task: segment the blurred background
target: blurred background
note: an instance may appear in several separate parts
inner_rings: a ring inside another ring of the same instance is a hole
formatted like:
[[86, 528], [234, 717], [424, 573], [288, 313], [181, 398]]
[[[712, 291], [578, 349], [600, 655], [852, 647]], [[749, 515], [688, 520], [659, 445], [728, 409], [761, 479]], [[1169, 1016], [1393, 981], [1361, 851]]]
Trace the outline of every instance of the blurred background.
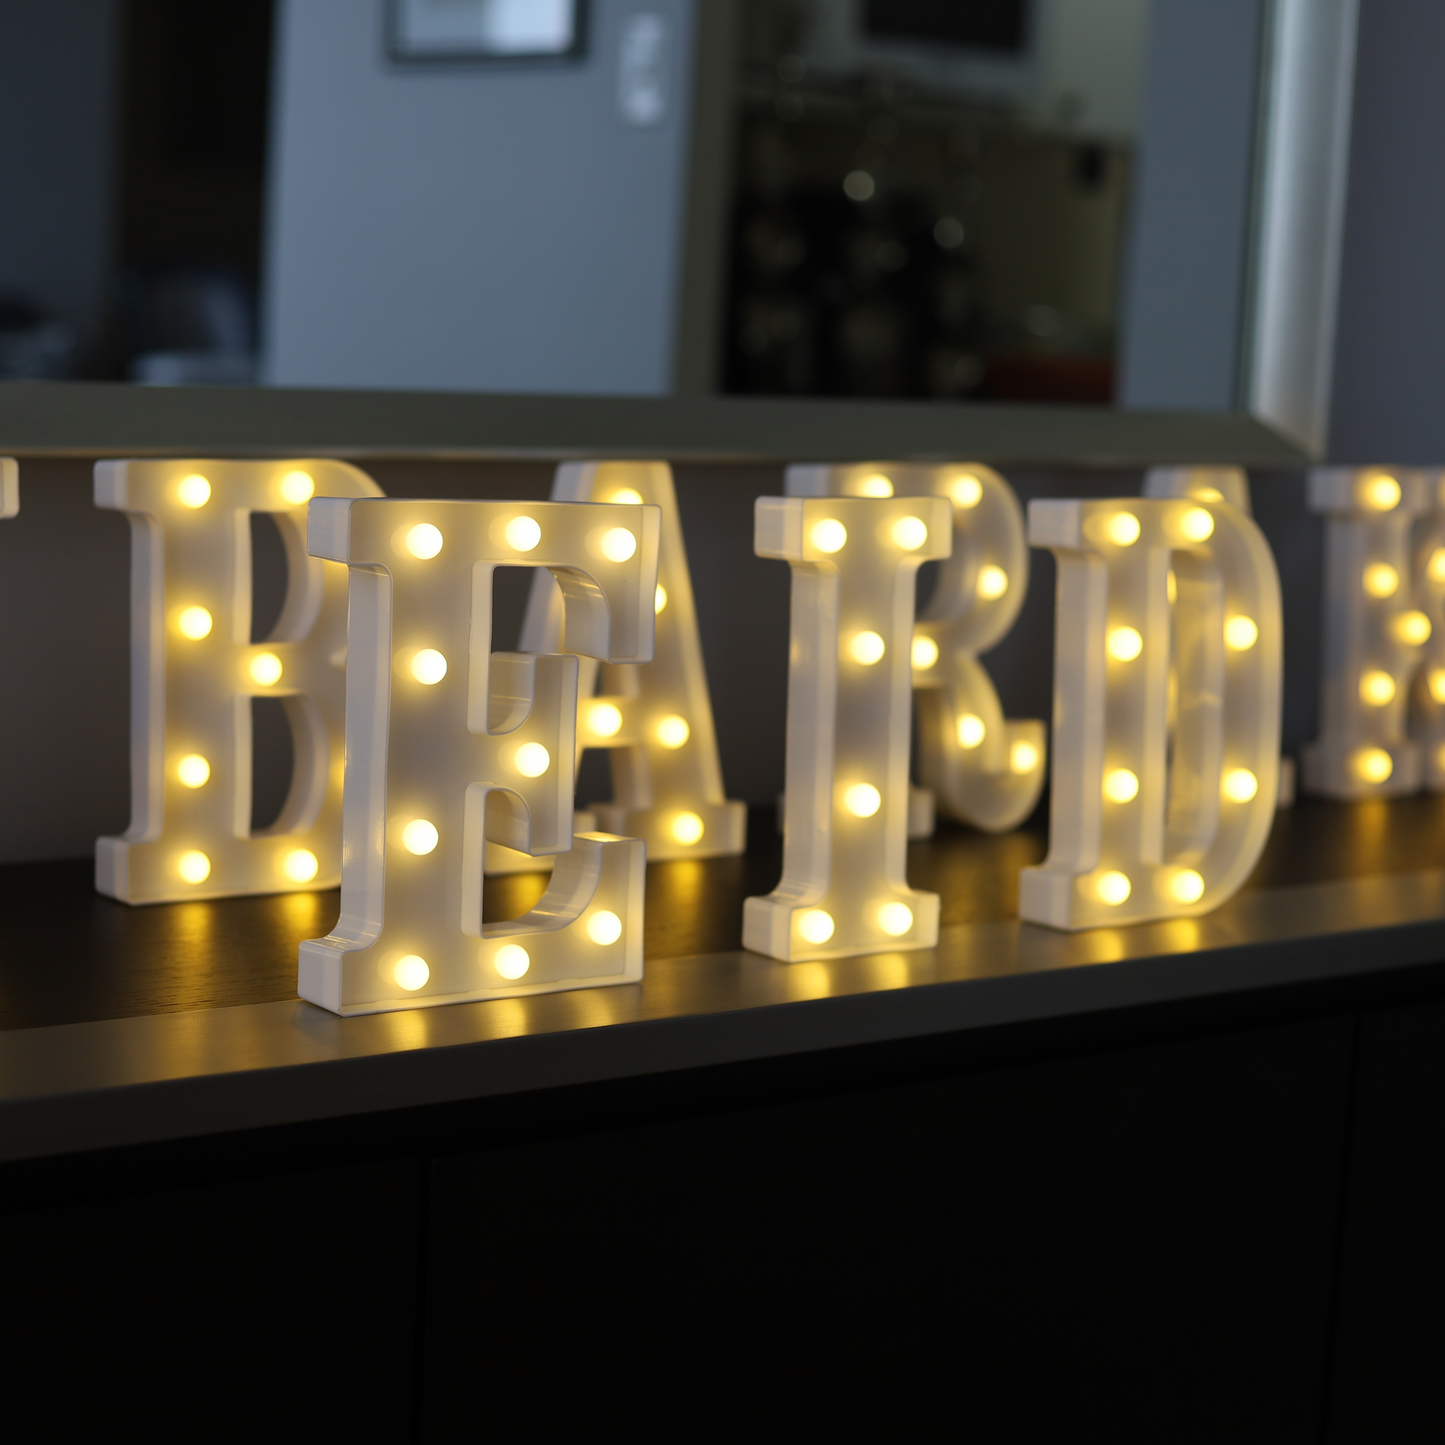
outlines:
[[825, 396], [1251, 411], [1339, 460], [1438, 462], [1445, 453], [1439, 390], [1445, 293], [1434, 254], [1445, 198], [1434, 136], [1445, 127], [1437, 64], [1445, 53], [1445, 8], [1424, 0], [206, 0], [50, 0], [0, 7], [0, 377], [605, 394]]

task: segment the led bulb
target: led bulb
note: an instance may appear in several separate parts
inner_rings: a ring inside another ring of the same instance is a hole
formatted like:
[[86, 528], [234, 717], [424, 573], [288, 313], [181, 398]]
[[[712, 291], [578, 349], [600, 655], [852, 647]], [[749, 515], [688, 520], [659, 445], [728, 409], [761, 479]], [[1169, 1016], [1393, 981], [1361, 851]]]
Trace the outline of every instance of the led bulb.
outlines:
[[1109, 517], [1104, 528], [1107, 539], [1112, 543], [1119, 546], [1132, 545], [1140, 536], [1141, 526], [1137, 516], [1129, 512], [1120, 512]]
[[177, 861], [177, 872], [184, 881], [191, 884], [199, 884], [209, 877], [211, 870], [211, 864], [207, 854], [198, 850], [191, 850], [182, 853]]
[[1139, 779], [1132, 770], [1120, 768], [1109, 771], [1104, 778], [1104, 794], [1109, 801], [1119, 804], [1130, 802], [1136, 797], [1139, 791]]
[[878, 498], [888, 498], [894, 496], [894, 486], [889, 478], [881, 474], [873, 474], [863, 479], [859, 484], [858, 495], [865, 497]]
[[282, 861], [282, 871], [289, 880], [299, 883], [309, 882], [317, 876], [319, 865], [316, 855], [308, 849], [296, 849], [287, 853]]
[[924, 635], [914, 637], [911, 648], [911, 662], [914, 669], [925, 671], [932, 668], [937, 662], [939, 655], [938, 643], [931, 637]]
[[973, 474], [963, 474], [952, 481], [947, 489], [951, 498], [959, 508], [970, 509], [976, 506], [982, 498], [983, 489], [981, 481]]
[[199, 754], [190, 754], [181, 758], [177, 766], [177, 775], [179, 780], [185, 787], [193, 789], [200, 788], [209, 780], [211, 769], [208, 760]]
[[864, 665], [873, 665], [883, 657], [886, 649], [884, 640], [878, 633], [871, 631], [863, 631], [854, 635], [849, 644], [849, 655], [854, 661]]
[[685, 846], [694, 845], [703, 837], [704, 825], [701, 819], [695, 812], [685, 811], [678, 814], [673, 818], [670, 829], [673, 840]]
[[1188, 541], [1201, 542], [1209, 538], [1214, 532], [1214, 520], [1209, 512], [1201, 508], [1193, 508], [1186, 511], [1180, 519], [1179, 526], [1182, 536]]
[[815, 524], [811, 530], [810, 539], [813, 546], [819, 551], [830, 554], [838, 552], [847, 542], [847, 531], [843, 524], [835, 519], [824, 519]]
[[872, 785], [859, 783], [851, 786], [844, 792], [844, 804], [849, 813], [860, 818], [871, 817], [877, 813], [881, 805], [881, 796], [879, 790]]
[[1218, 503], [1224, 500], [1222, 493], [1217, 489], [1211, 486], [1204, 486], [1193, 489], [1191, 495], [1198, 500], [1213, 503]]
[[193, 606], [184, 609], [178, 616], [178, 627], [183, 636], [192, 640], [199, 640], [208, 636], [212, 629], [213, 621], [211, 613], [203, 607]]
[[1363, 573], [1363, 587], [1370, 596], [1383, 599], [1394, 595], [1399, 585], [1399, 577], [1394, 567], [1381, 563], [1368, 566]]
[[1112, 906], [1118, 906], [1127, 900], [1132, 890], [1130, 881], [1126, 875], [1117, 871], [1108, 871], [1099, 876], [1096, 883], [1096, 892], [1101, 901]]
[[1197, 871], [1189, 869], [1180, 869], [1171, 876], [1168, 885], [1168, 892], [1173, 899], [1181, 903], [1188, 904], [1195, 903], [1204, 893], [1204, 882], [1202, 877]]
[[1018, 740], [1013, 743], [1010, 749], [1009, 761], [1011, 772], [1021, 775], [1029, 773], [1038, 766], [1040, 759], [1040, 751], [1033, 743], [1023, 740]]
[[275, 653], [264, 652], [256, 655], [252, 658], [248, 669], [251, 679], [260, 686], [273, 686], [281, 678], [283, 670], [282, 663]]
[[622, 922], [617, 914], [607, 910], [598, 910], [589, 918], [586, 927], [587, 934], [592, 941], [600, 945], [609, 945], [616, 942], [622, 934]]
[[182, 479], [177, 489], [179, 500], [188, 508], [197, 509], [205, 505], [210, 498], [212, 490], [208, 479], [198, 474], [191, 474]]
[[625, 562], [635, 554], [637, 549], [637, 539], [634, 533], [625, 528], [617, 527], [606, 531], [601, 538], [599, 544], [601, 552], [606, 559], [615, 563]]
[[636, 489], [629, 487], [623, 487], [612, 493], [608, 499], [612, 503], [617, 504], [638, 505], [644, 501], [641, 495]]
[[433, 685], [439, 682], [445, 677], [447, 670], [447, 660], [440, 652], [433, 649], [421, 649], [412, 658], [410, 668], [413, 678], [426, 685]]
[[997, 599], [1007, 592], [1009, 583], [1007, 574], [1004, 569], [996, 565], [988, 564], [979, 570], [977, 582], [977, 592], [980, 597], [989, 600]]
[[1387, 781], [1393, 772], [1393, 761], [1385, 750], [1377, 748], [1365, 748], [1356, 753], [1354, 760], [1354, 771], [1365, 782], [1378, 784]]
[[878, 924], [881, 930], [890, 936], [897, 937], [907, 933], [913, 925], [914, 917], [912, 910], [906, 905], [899, 902], [890, 902], [881, 906], [877, 915]]
[[666, 748], [675, 749], [682, 747], [687, 741], [690, 735], [690, 727], [686, 720], [677, 715], [670, 715], [663, 718], [657, 723], [655, 731], [659, 743]]
[[1394, 620], [1393, 629], [1396, 637], [1401, 643], [1411, 646], [1420, 646], [1430, 638], [1432, 629], [1430, 621], [1426, 614], [1418, 610], [1402, 611]]
[[1445, 582], [1445, 546], [1434, 550], [1431, 554], [1427, 564], [1427, 568], [1430, 578], [1437, 582]]
[[928, 541], [928, 527], [920, 518], [913, 516], [906, 516], [896, 521], [891, 530], [891, 535], [895, 544], [906, 551], [916, 551]]
[[1232, 650], [1245, 651], [1253, 647], [1258, 638], [1258, 627], [1252, 618], [1237, 614], [1226, 621], [1224, 632], [1225, 643]]
[[439, 529], [431, 524], [423, 523], [413, 527], [407, 532], [405, 542], [406, 549], [416, 559], [427, 560], [437, 556], [443, 546], [443, 536]]
[[1360, 696], [1365, 703], [1372, 706], [1384, 706], [1394, 699], [1396, 691], [1395, 681], [1389, 674], [1379, 670], [1369, 670], [1362, 675], [1360, 683]]
[[656, 588], [655, 593], [654, 606], [655, 614], [660, 614], [665, 608], [667, 604], [667, 594], [665, 589], [660, 583]]
[[438, 846], [439, 834], [434, 824], [424, 819], [414, 819], [406, 824], [402, 831], [401, 837], [404, 848], [414, 855], [423, 856], [431, 853]]
[[526, 777], [540, 777], [550, 766], [550, 754], [547, 748], [539, 743], [530, 742], [520, 745], [514, 756], [514, 765], [519, 773]]
[[957, 718], [956, 731], [959, 744], [963, 749], [972, 749], [980, 745], [986, 734], [985, 723], [976, 714], [966, 713]]
[[315, 492], [315, 484], [313, 479], [306, 471], [297, 470], [286, 474], [281, 481], [279, 489], [284, 500], [291, 505], [300, 505], [310, 500]]
[[1378, 511], [1390, 511], [1399, 504], [1401, 497], [1401, 488], [1399, 482], [1392, 476], [1382, 475], [1374, 478], [1365, 485], [1365, 497], [1369, 506]]
[[429, 981], [430, 969], [426, 961], [418, 955], [408, 954], [397, 960], [392, 969], [392, 977], [397, 986], [406, 991], [413, 992], [423, 987]]
[[1248, 769], [1238, 768], [1225, 772], [1222, 781], [1222, 792], [1230, 802], [1243, 803], [1251, 801], [1258, 793], [1258, 780], [1255, 774]]
[[1432, 669], [1427, 675], [1427, 685], [1432, 698], [1439, 703], [1445, 704], [1445, 669]]
[[493, 966], [498, 974], [509, 980], [515, 980], [525, 976], [530, 966], [530, 956], [524, 948], [515, 944], [506, 944], [498, 948], [492, 959]]
[[833, 935], [835, 925], [832, 916], [825, 911], [814, 909], [801, 913], [797, 918], [797, 926], [799, 934], [807, 943], [817, 945], [827, 942]]
[[1125, 626], [1112, 629], [1107, 634], [1106, 647], [1109, 655], [1117, 660], [1128, 661], [1138, 657], [1142, 650], [1142, 636], [1135, 628]]
[[613, 737], [620, 731], [623, 719], [620, 711], [614, 704], [599, 702], [591, 705], [587, 712], [587, 725], [593, 735], [601, 737]]
[[533, 550], [540, 542], [541, 534], [540, 525], [532, 517], [523, 515], [511, 519], [505, 527], [504, 534], [507, 545], [518, 551], [525, 552]]

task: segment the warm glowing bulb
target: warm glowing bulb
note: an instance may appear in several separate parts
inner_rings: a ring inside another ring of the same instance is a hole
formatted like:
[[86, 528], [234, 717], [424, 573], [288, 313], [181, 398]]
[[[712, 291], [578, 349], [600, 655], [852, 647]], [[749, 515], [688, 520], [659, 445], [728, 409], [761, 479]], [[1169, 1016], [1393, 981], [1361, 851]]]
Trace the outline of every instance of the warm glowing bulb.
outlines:
[[1363, 780], [1370, 783], [1381, 783], [1388, 780], [1393, 771], [1393, 763], [1388, 753], [1380, 748], [1364, 748], [1355, 755], [1354, 766], [1357, 775]]
[[1122, 872], [1108, 871], [1099, 876], [1096, 883], [1096, 892], [1101, 901], [1112, 906], [1120, 905], [1127, 900], [1131, 892], [1130, 880]]
[[611, 494], [608, 500], [612, 503], [634, 505], [642, 504], [643, 499], [640, 493], [633, 488], [624, 487]]
[[412, 658], [410, 666], [411, 673], [416, 680], [427, 685], [437, 684], [447, 673], [447, 660], [440, 652], [433, 649], [421, 649]]
[[1364, 589], [1370, 595], [1377, 598], [1391, 597], [1399, 587], [1399, 575], [1391, 565], [1381, 563], [1371, 565], [1365, 569], [1363, 576]]
[[1179, 520], [1179, 527], [1182, 535], [1187, 541], [1202, 542], [1211, 536], [1214, 530], [1214, 519], [1209, 512], [1201, 508], [1193, 508], [1186, 511]]
[[587, 724], [592, 734], [601, 737], [613, 737], [620, 731], [622, 724], [622, 714], [614, 704], [602, 702], [592, 704], [587, 713]]
[[1104, 795], [1112, 802], [1122, 804], [1133, 800], [1139, 792], [1139, 781], [1137, 776], [1132, 770], [1119, 768], [1109, 771], [1104, 778]]
[[293, 505], [300, 505], [310, 500], [315, 492], [315, 484], [313, 478], [304, 471], [296, 470], [285, 475], [282, 479], [279, 489], [284, 500]]
[[1218, 489], [1208, 486], [1204, 486], [1196, 489], [1192, 492], [1192, 496], [1201, 501], [1215, 503], [1224, 501], [1223, 495]]
[[420, 856], [429, 854], [438, 846], [439, 834], [434, 824], [424, 819], [414, 819], [406, 824], [402, 831], [401, 837], [404, 848], [412, 854]]
[[537, 777], [546, 772], [550, 765], [550, 754], [547, 748], [539, 743], [530, 742], [520, 745], [514, 756], [514, 765], [517, 771], [526, 777]]
[[1258, 639], [1258, 627], [1254, 620], [1246, 616], [1237, 615], [1227, 619], [1224, 630], [1224, 638], [1227, 646], [1232, 650], [1245, 651], [1252, 647]]
[[1430, 621], [1426, 614], [1417, 610], [1408, 610], [1399, 614], [1394, 621], [1393, 628], [1398, 641], [1410, 646], [1419, 646], [1429, 639], [1432, 630]]
[[881, 796], [877, 788], [869, 784], [861, 783], [850, 786], [844, 793], [844, 803], [849, 813], [860, 818], [871, 817], [877, 813], [881, 805]]
[[1168, 601], [1171, 605], [1177, 602], [1178, 592], [1177, 575], [1171, 566], [1166, 575], [1166, 593]]
[[886, 649], [884, 641], [880, 635], [871, 631], [864, 631], [854, 635], [849, 644], [849, 655], [855, 661], [864, 665], [873, 665], [883, 657]]
[[1436, 702], [1445, 704], [1445, 669], [1433, 669], [1427, 675], [1427, 685], [1432, 697]]
[[835, 925], [832, 916], [823, 910], [813, 909], [799, 915], [797, 921], [798, 932], [805, 941], [811, 944], [822, 944], [832, 937]]
[[673, 818], [670, 829], [671, 834], [675, 841], [684, 846], [690, 846], [698, 842], [703, 836], [704, 826], [701, 818], [694, 812], [681, 812]]
[[1204, 890], [1204, 882], [1201, 875], [1193, 869], [1180, 869], [1171, 876], [1168, 885], [1168, 891], [1172, 898], [1181, 903], [1192, 904], [1202, 897]]
[[183, 636], [192, 640], [198, 640], [207, 636], [212, 631], [213, 621], [211, 613], [203, 607], [194, 606], [186, 608], [179, 614], [178, 627]]
[[1429, 575], [1433, 581], [1445, 582], [1445, 548], [1437, 548], [1432, 552], [1427, 565]]
[[667, 594], [665, 588], [659, 584], [656, 588], [655, 592], [654, 605], [655, 614], [660, 614], [665, 608], [667, 604]]
[[589, 917], [586, 929], [589, 939], [600, 945], [610, 945], [620, 938], [622, 931], [622, 922], [617, 914], [607, 910], [600, 910]]
[[825, 519], [815, 524], [810, 533], [812, 545], [819, 551], [830, 554], [838, 552], [846, 544], [847, 532], [843, 524], [835, 519]]
[[530, 965], [530, 956], [523, 947], [513, 944], [506, 944], [499, 948], [493, 956], [493, 966], [498, 974], [509, 980], [519, 979], [527, 973]]
[[1248, 769], [1238, 768], [1225, 773], [1222, 782], [1222, 792], [1229, 801], [1240, 803], [1248, 802], [1256, 796], [1258, 789], [1258, 780], [1255, 774]]
[[990, 600], [1001, 597], [1007, 592], [1009, 583], [1007, 573], [1000, 566], [989, 564], [980, 569], [977, 581], [977, 592], [980, 597]]
[[274, 685], [282, 677], [283, 666], [278, 656], [270, 652], [263, 652], [253, 657], [249, 666], [249, 673], [252, 680], [259, 685], [266, 686]]
[[407, 991], [415, 991], [421, 988], [428, 982], [430, 974], [429, 966], [423, 958], [414, 954], [408, 954], [397, 960], [392, 969], [392, 975], [397, 986]]
[[1127, 546], [1132, 544], [1138, 539], [1141, 529], [1138, 518], [1130, 512], [1121, 512], [1110, 517], [1105, 526], [1105, 534], [1108, 540], [1117, 546]]
[[204, 505], [210, 498], [212, 489], [208, 479], [198, 474], [191, 474], [182, 479], [178, 487], [179, 500], [188, 508], [196, 509]]
[[1366, 499], [1370, 507], [1379, 511], [1391, 510], [1398, 505], [1401, 497], [1401, 487], [1393, 476], [1383, 475], [1374, 478], [1366, 485], [1365, 492]]
[[1142, 650], [1142, 636], [1136, 629], [1129, 627], [1119, 627], [1110, 630], [1107, 636], [1106, 647], [1110, 656], [1121, 661], [1131, 660], [1139, 656]]
[[986, 732], [985, 724], [981, 718], [971, 713], [965, 713], [958, 718], [956, 729], [959, 745], [966, 750], [977, 747], [984, 739]]
[[1363, 674], [1360, 681], [1360, 696], [1365, 703], [1374, 706], [1382, 706], [1392, 701], [1396, 692], [1396, 685], [1394, 680], [1389, 674], [1379, 670], [1370, 670]]
[[670, 715], [663, 718], [657, 723], [655, 731], [659, 743], [666, 748], [675, 749], [682, 747], [687, 741], [690, 735], [690, 727], [685, 719], [677, 715]]
[[976, 506], [982, 498], [983, 489], [981, 481], [973, 474], [963, 474], [954, 480], [948, 488], [950, 497], [957, 506], [966, 509]]
[[425, 560], [435, 557], [441, 550], [443, 543], [443, 536], [439, 529], [431, 524], [417, 524], [406, 533], [405, 544], [408, 551], [415, 558]]
[[894, 523], [890, 533], [894, 543], [907, 552], [918, 550], [928, 540], [928, 526], [920, 518], [913, 516], [905, 516]]
[[874, 498], [888, 498], [894, 496], [894, 486], [889, 478], [881, 474], [874, 474], [865, 478], [860, 482], [858, 492], [859, 496]]
[[914, 669], [927, 671], [935, 665], [939, 656], [939, 648], [937, 642], [931, 637], [923, 635], [913, 638], [911, 650], [911, 662]]
[[539, 543], [541, 536], [541, 527], [532, 517], [523, 515], [514, 518], [507, 523], [504, 534], [507, 544], [515, 550], [524, 552], [533, 550]]
[[211, 769], [207, 758], [197, 754], [191, 754], [181, 758], [177, 766], [177, 775], [181, 783], [188, 788], [196, 789], [202, 786], [209, 780]]
[[206, 880], [211, 872], [211, 864], [207, 854], [197, 850], [191, 850], [182, 854], [177, 861], [177, 870], [181, 878], [187, 883], [198, 884]]
[[907, 933], [913, 925], [914, 917], [912, 910], [906, 905], [899, 902], [889, 902], [878, 909], [877, 921], [881, 930], [890, 936], [897, 937]]
[[615, 563], [625, 562], [633, 556], [637, 549], [637, 539], [634, 533], [626, 528], [618, 527], [607, 530], [602, 536], [599, 544], [602, 554], [606, 559]]
[[1039, 749], [1032, 743], [1024, 740], [1018, 740], [1012, 744], [1009, 757], [1010, 768], [1013, 773], [1021, 775], [1031, 772], [1038, 766], [1040, 759]]
[[289, 880], [299, 883], [309, 882], [316, 877], [319, 869], [318, 859], [314, 853], [305, 849], [295, 849], [286, 854], [282, 863], [282, 871]]

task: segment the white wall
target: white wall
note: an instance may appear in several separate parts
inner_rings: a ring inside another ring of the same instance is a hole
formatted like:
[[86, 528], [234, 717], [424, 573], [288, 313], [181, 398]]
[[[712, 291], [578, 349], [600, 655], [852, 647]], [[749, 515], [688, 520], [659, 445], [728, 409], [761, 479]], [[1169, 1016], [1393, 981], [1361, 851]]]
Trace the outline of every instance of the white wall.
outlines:
[[[684, 216], [695, 0], [590, 0], [587, 55], [580, 63], [554, 66], [396, 65], [385, 55], [385, 0], [279, 0], [263, 331], [265, 379], [276, 384], [647, 394], [672, 387]], [[617, 100], [619, 42], [626, 18], [639, 12], [665, 15], [671, 27], [669, 103], [660, 124], [626, 124]]]

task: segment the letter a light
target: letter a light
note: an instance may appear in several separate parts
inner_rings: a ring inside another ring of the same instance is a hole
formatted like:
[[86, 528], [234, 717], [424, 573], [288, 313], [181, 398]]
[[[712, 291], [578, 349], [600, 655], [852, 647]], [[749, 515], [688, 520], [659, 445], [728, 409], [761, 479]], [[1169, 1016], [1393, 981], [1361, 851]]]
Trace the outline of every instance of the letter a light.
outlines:
[[783, 877], [772, 894], [744, 901], [743, 946], [788, 961], [932, 947], [938, 936], [939, 896], [909, 889], [905, 876], [916, 575], [921, 562], [948, 556], [953, 542], [948, 502], [941, 497], [847, 499], [759, 498], [755, 510], [755, 548], [759, 555], [787, 560], [792, 566], [792, 590]]
[[[1220, 905], [1245, 881], [1269, 835], [1278, 783], [1282, 628], [1278, 576], [1267, 544], [1253, 521], [1228, 503], [1191, 497], [1174, 500], [1034, 501], [1029, 510], [1030, 542], [1053, 550], [1058, 565], [1050, 853], [1043, 864], [1020, 874], [1020, 917], [1066, 930], [1200, 913]], [[1171, 722], [1171, 657], [1177, 681]]]
[[[347, 573], [305, 554], [306, 511], [312, 496], [380, 496], [380, 489], [362, 471], [335, 461], [146, 461], [101, 461], [95, 468], [95, 504], [128, 513], [132, 535], [131, 825], [122, 836], [97, 840], [97, 890], [130, 904], [335, 887], [340, 875]], [[291, 727], [295, 760], [289, 795], [275, 824], [252, 834], [252, 697], [281, 698]], [[269, 638], [252, 643], [251, 512], [272, 513], [286, 547], [288, 582], [283, 610]]]
[[[578, 654], [613, 662], [644, 663], [652, 654], [659, 525], [657, 507], [562, 503], [325, 501], [312, 505], [310, 551], [351, 566], [343, 872], [340, 921], [330, 937], [301, 944], [298, 989], [302, 997], [344, 1015], [632, 981], [641, 977], [645, 844], [600, 833], [572, 835]], [[565, 596], [564, 654], [491, 653], [493, 578], [499, 565], [548, 567]], [[532, 855], [556, 855], [549, 887], [531, 912], [508, 922], [482, 921], [482, 879], [486, 840]]]

